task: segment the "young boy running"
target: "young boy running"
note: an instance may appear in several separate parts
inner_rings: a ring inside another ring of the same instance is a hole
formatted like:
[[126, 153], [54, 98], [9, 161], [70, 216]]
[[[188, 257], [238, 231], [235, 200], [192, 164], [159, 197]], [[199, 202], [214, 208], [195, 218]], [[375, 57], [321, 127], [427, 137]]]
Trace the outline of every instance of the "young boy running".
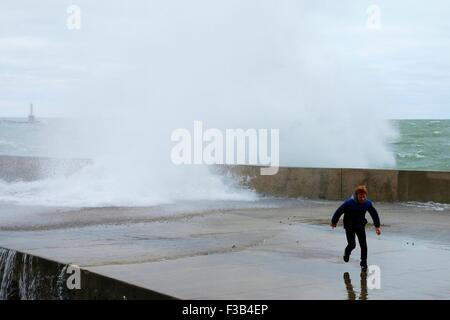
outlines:
[[335, 228], [342, 214], [344, 214], [343, 222], [348, 244], [345, 250], [343, 260], [348, 263], [352, 250], [356, 247], [355, 236], [357, 236], [361, 250], [361, 260], [360, 265], [363, 271], [367, 271], [367, 248], [365, 228], [367, 221], [365, 217], [366, 212], [368, 211], [372, 218], [377, 236], [381, 234], [380, 221], [379, 216], [371, 201], [367, 199], [368, 192], [366, 186], [362, 185], [356, 188], [353, 195], [348, 199], [337, 209], [332, 218], [330, 227]]

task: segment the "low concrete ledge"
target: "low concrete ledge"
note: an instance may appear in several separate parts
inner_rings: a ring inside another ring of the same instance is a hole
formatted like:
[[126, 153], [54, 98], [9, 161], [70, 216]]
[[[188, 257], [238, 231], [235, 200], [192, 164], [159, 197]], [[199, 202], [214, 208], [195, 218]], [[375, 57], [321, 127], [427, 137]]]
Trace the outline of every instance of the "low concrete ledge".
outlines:
[[239, 165], [237, 166], [219, 166], [218, 171], [222, 174], [231, 174], [240, 184], [267, 196], [286, 197], [304, 197], [312, 199], [318, 199], [341, 200], [351, 195], [355, 187], [360, 184], [364, 184], [368, 187], [371, 199], [378, 201], [392, 202], [397, 201], [412, 201], [450, 203], [450, 172], [365, 169], [315, 168], [280, 168], [276, 175], [268, 176], [260, 175], [260, 167]]
[[68, 265], [47, 259], [21, 252], [0, 247], [0, 300], [28, 299], [37, 300], [63, 300], [67, 299], [84, 300], [90, 299], [115, 300], [149, 299], [158, 300], [171, 300], [176, 298], [161, 293], [143, 288], [82, 269], [80, 269], [80, 277], [81, 289], [68, 289], [66, 283], [71, 274], [66, 273]]

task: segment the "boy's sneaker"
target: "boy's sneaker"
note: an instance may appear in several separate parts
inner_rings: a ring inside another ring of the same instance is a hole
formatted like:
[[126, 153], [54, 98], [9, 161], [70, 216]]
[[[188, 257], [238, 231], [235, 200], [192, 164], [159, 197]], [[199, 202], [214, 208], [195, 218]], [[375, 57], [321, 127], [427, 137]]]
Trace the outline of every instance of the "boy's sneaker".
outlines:
[[345, 263], [349, 262], [349, 256], [345, 255], [343, 257], [344, 262], [347, 262]]
[[367, 271], [368, 265], [367, 267], [367, 262], [365, 261], [361, 261], [360, 265], [362, 270], [363, 271]]

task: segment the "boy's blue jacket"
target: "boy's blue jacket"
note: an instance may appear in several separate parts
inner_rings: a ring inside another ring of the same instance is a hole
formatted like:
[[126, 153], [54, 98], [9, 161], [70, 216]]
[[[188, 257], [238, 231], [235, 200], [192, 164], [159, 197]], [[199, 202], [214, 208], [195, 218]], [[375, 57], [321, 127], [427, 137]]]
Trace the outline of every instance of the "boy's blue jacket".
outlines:
[[364, 203], [360, 204], [355, 200], [354, 195], [345, 201], [334, 213], [331, 220], [333, 224], [337, 224], [342, 214], [344, 214], [344, 228], [346, 229], [350, 228], [363, 227], [366, 225], [367, 221], [365, 218], [365, 213], [368, 211], [371, 216], [373, 221], [376, 228], [380, 227], [380, 221], [379, 216], [371, 201], [367, 199]]

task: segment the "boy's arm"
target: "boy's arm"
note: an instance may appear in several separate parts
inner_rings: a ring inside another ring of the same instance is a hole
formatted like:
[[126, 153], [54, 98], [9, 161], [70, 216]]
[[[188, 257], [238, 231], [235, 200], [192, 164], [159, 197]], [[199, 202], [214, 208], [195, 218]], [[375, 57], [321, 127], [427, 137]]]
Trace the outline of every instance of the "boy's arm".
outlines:
[[368, 209], [368, 211], [370, 215], [372, 218], [375, 228], [380, 228], [380, 221], [378, 213], [374, 206], [373, 207], [372, 203], [371, 203]]
[[341, 216], [344, 212], [345, 210], [346, 202], [344, 202], [335, 212], [332, 217], [331, 221], [331, 225], [334, 226], [336, 226]]

